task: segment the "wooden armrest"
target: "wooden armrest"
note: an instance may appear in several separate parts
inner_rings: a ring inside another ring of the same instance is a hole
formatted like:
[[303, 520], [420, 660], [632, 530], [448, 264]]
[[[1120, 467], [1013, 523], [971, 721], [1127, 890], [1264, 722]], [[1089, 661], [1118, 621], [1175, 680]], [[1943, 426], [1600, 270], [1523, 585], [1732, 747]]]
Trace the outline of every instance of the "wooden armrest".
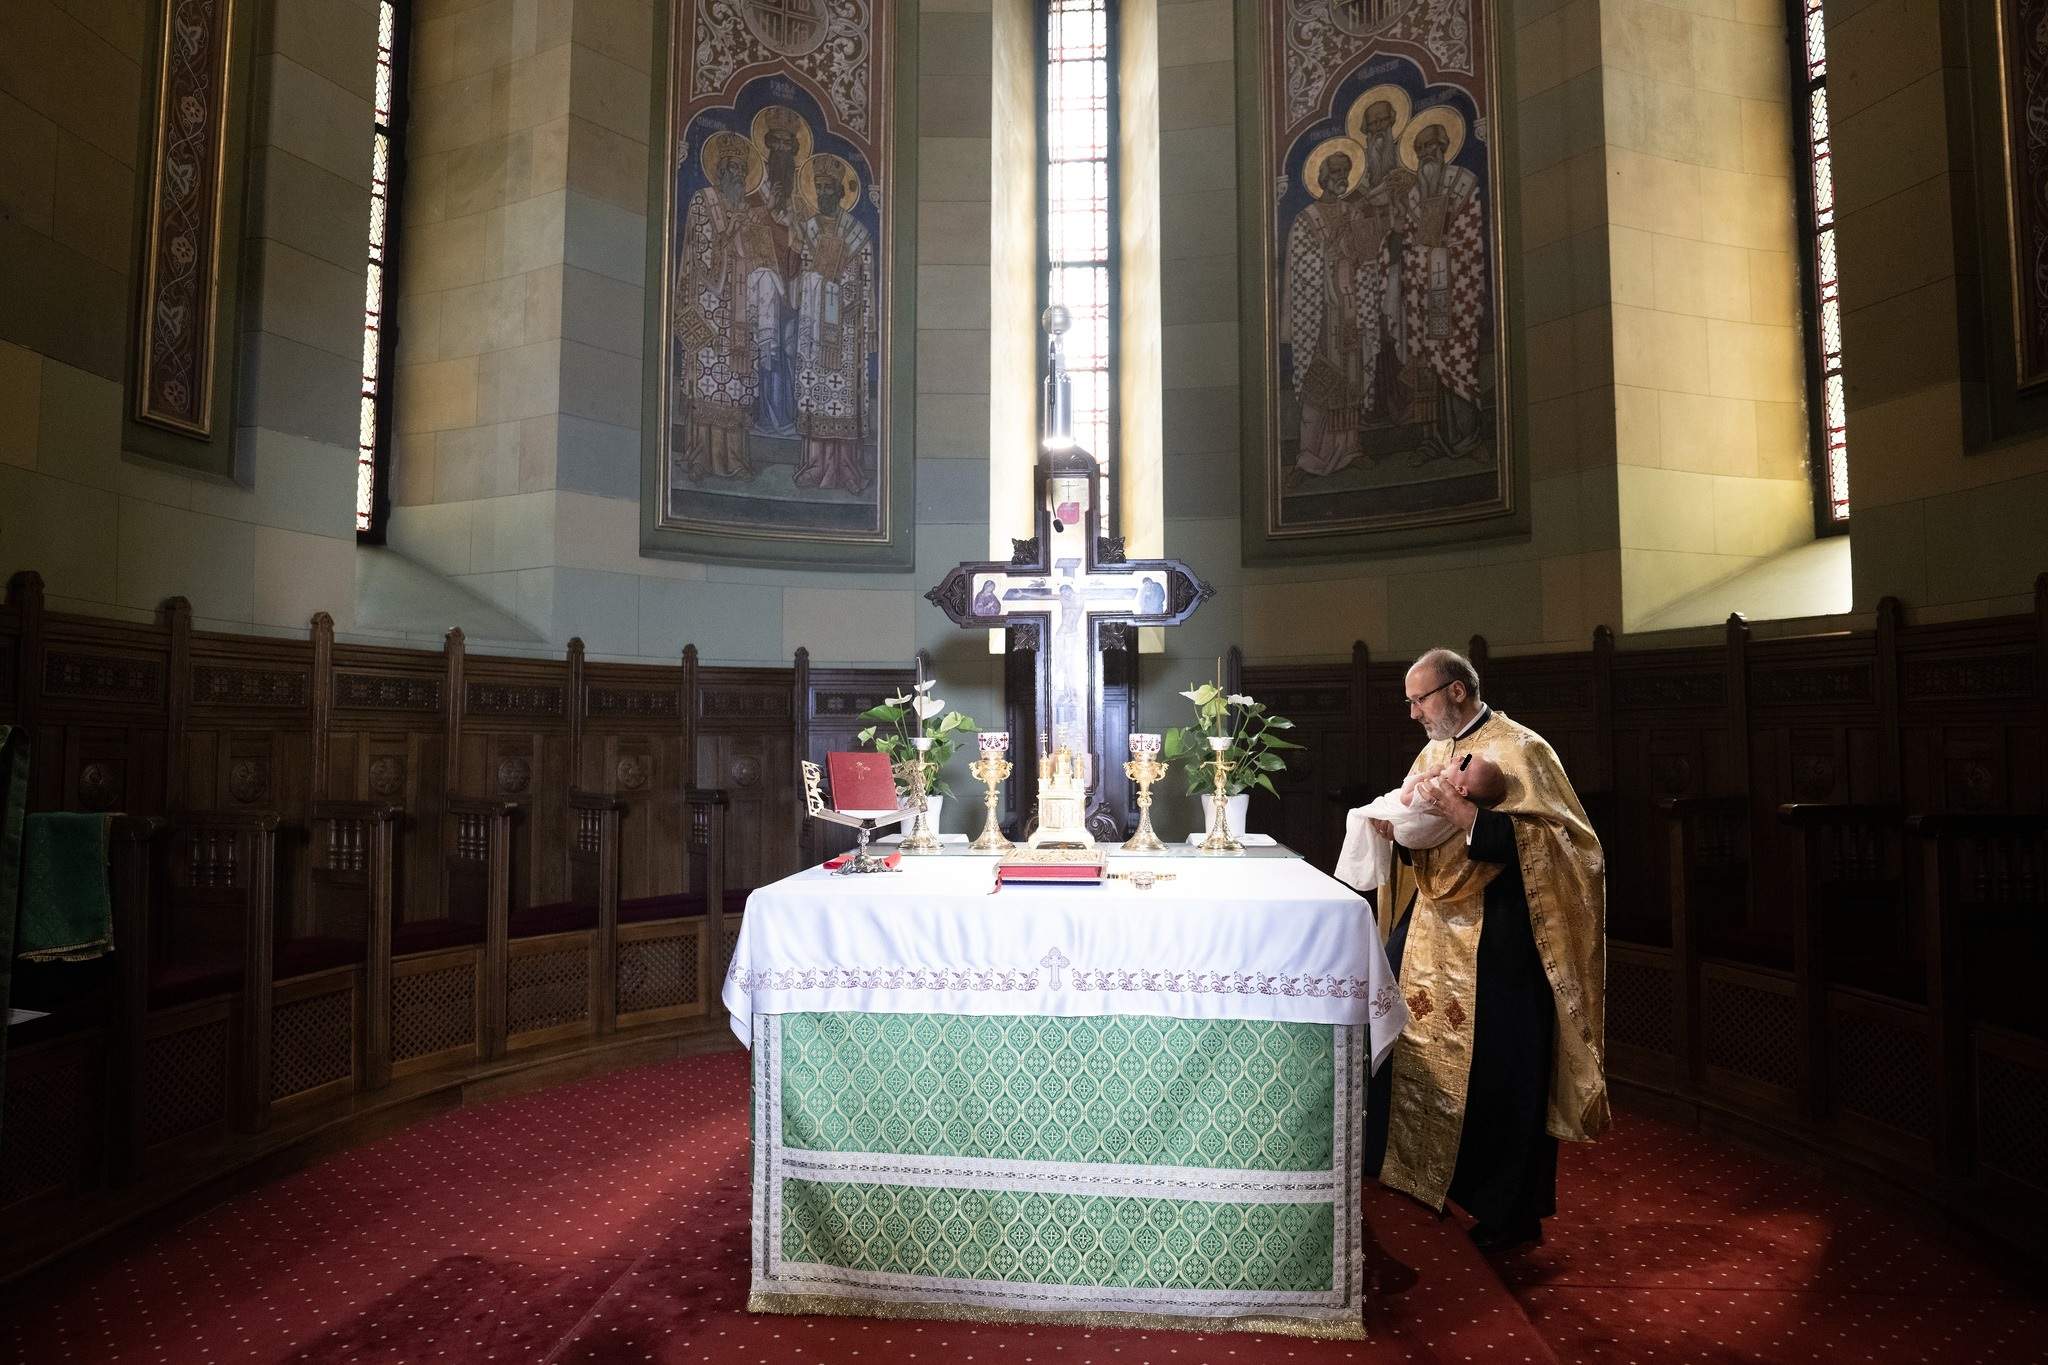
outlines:
[[404, 813], [400, 807], [389, 803], [376, 801], [322, 801], [311, 803], [308, 816], [315, 822], [336, 820], [397, 821]]
[[1749, 806], [1750, 797], [1740, 794], [1659, 798], [1655, 803], [1656, 808], [1665, 814], [1679, 816], [1696, 813], [1733, 813], [1746, 812]]
[[722, 789], [713, 789], [690, 787], [683, 793], [686, 804], [696, 806], [722, 807], [729, 804], [727, 793]]
[[2025, 837], [2048, 833], [2048, 814], [2017, 814], [2005, 812], [1920, 814], [1907, 817], [1907, 830], [1918, 836], [1928, 838], [1952, 836], [1992, 836]]
[[1902, 808], [1894, 804], [1819, 803], [1788, 803], [1777, 808], [1780, 821], [1797, 826], [1811, 826], [1825, 824], [1896, 825], [1903, 820]]
[[446, 807], [449, 813], [488, 816], [509, 816], [518, 812], [520, 806], [519, 802], [493, 798], [451, 797], [446, 798]]
[[282, 819], [277, 811], [207, 811], [183, 812], [172, 822], [176, 827], [191, 830], [226, 830], [264, 832], [276, 832]]

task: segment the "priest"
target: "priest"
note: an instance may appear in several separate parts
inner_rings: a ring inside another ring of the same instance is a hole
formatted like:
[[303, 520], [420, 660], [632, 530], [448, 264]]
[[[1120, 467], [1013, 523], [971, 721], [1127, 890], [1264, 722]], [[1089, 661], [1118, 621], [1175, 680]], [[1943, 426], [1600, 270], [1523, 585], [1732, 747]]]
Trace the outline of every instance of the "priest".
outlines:
[[[1382, 930], [1393, 920], [1387, 951], [1410, 1009], [1410, 1021], [1374, 1082], [1368, 1111], [1367, 1168], [1383, 1182], [1440, 1210], [1448, 1198], [1476, 1219], [1472, 1235], [1483, 1250], [1498, 1251], [1541, 1239], [1541, 1219], [1554, 1213], [1557, 1140], [1590, 1140], [1605, 1130], [1609, 1114], [1604, 1075], [1604, 864], [1599, 842], [1555, 753], [1541, 737], [1485, 705], [1473, 664], [1453, 651], [1432, 648], [1417, 660], [1404, 679], [1409, 709], [1429, 737], [1411, 772], [1450, 768], [1418, 784], [1417, 794], [1463, 831], [1432, 848], [1401, 851], [1404, 874], [1382, 898]], [[1488, 807], [1467, 798], [1457, 762], [1471, 753], [1490, 758], [1505, 774], [1505, 795]]]

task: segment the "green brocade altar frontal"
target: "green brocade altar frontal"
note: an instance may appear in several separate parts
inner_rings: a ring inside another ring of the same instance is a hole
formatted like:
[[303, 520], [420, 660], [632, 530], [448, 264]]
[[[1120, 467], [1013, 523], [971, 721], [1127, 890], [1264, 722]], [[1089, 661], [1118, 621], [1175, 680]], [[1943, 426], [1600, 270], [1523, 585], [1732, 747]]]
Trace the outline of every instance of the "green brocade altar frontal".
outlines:
[[788, 1013], [753, 1017], [753, 1311], [1263, 1331], [1329, 1338], [1362, 1338], [1361, 1151], [1366, 1046], [1360, 1026], [1264, 1020], [1101, 1016]]

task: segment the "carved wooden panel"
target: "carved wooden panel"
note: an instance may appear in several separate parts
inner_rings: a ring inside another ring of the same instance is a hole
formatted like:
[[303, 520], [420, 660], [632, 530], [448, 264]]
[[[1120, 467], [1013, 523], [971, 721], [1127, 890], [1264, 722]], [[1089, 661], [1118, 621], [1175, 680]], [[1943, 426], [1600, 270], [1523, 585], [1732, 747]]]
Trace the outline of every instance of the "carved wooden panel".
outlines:
[[477, 1040], [477, 961], [473, 952], [431, 960], [423, 969], [395, 968], [392, 986], [392, 1057], [394, 1064], [464, 1049], [474, 1050]]
[[1828, 1007], [1828, 1090], [1830, 1103], [1839, 1110], [1928, 1143], [1934, 1138], [1938, 1119], [1938, 1099], [1929, 1024], [1924, 1010], [1903, 1008], [1845, 992], [1833, 992]]
[[[512, 823], [511, 903], [514, 907], [557, 903], [569, 897], [566, 858], [570, 833], [567, 797], [575, 779], [570, 767], [570, 737], [563, 727], [464, 728], [459, 754], [457, 794], [516, 801], [520, 808]], [[522, 783], [517, 790], [505, 790], [514, 781]]]
[[587, 713], [591, 718], [634, 721], [679, 721], [681, 714], [681, 695], [678, 687], [635, 686], [593, 683], [587, 687]]
[[164, 703], [166, 670], [160, 659], [107, 652], [90, 652], [77, 648], [52, 648], [46, 653], [42, 681], [43, 696], [47, 702], [104, 703], [120, 705], [158, 707]]
[[674, 932], [655, 937], [622, 940], [618, 945], [617, 968], [618, 1008], [620, 1015], [699, 1004], [700, 948], [701, 926], [690, 920]]
[[1670, 956], [1633, 951], [1610, 953], [1607, 975], [1607, 1036], [1611, 1043], [1665, 1056], [1676, 1056], [1676, 980]]
[[159, 1143], [224, 1121], [226, 1117], [230, 1038], [228, 1018], [224, 1013], [160, 1032], [145, 1043], [143, 1067], [142, 1127], [146, 1144]]
[[1987, 1171], [2048, 1197], [2048, 1049], [2041, 1042], [1990, 1030], [1979, 1030], [1975, 1039], [1975, 1110], [1978, 1132], [1978, 1161]]
[[794, 720], [793, 675], [786, 669], [704, 669], [699, 675], [697, 713], [702, 729], [790, 731]]
[[441, 680], [437, 678], [402, 674], [338, 671], [334, 677], [334, 704], [338, 710], [359, 710], [437, 713], [443, 709]]
[[417, 718], [419, 728], [405, 729], [390, 716], [358, 713], [338, 719], [326, 745], [327, 767], [324, 799], [382, 802], [398, 806], [405, 814], [395, 829], [394, 918], [399, 921], [437, 918], [441, 892], [438, 855], [445, 780], [445, 741], [440, 716]]
[[275, 1004], [272, 1016], [272, 1075], [271, 1098], [275, 1101], [352, 1079], [355, 1071], [355, 995], [352, 977], [343, 975], [336, 987]]
[[699, 733], [697, 750], [697, 786], [725, 789], [729, 803], [725, 823], [726, 884], [733, 888], [751, 888], [767, 884], [797, 869], [800, 859], [796, 838], [799, 786], [792, 736], [786, 732], [742, 732], [738, 733]]
[[1703, 971], [1701, 986], [1701, 1019], [1703, 1055], [1709, 1068], [1722, 1074], [1722, 1079], [1776, 1106], [1789, 1106], [1800, 1075], [1797, 1019], [1791, 982], [1788, 978], [1708, 964]]
[[571, 942], [515, 953], [507, 963], [506, 1025], [509, 1035], [537, 1033], [579, 1023], [589, 1018], [590, 956], [587, 937], [580, 936]]
[[6, 1059], [4, 1120], [6, 1127], [7, 1159], [0, 1162], [0, 1209], [31, 1198], [71, 1191], [84, 1181], [102, 1142], [105, 1051], [99, 1037], [61, 1039], [38, 1047], [10, 1051]]
[[1907, 659], [1901, 667], [1901, 700], [1908, 705], [1963, 702], [2023, 701], [2034, 696], [2037, 682], [2033, 657], [2021, 652]]
[[308, 704], [311, 679], [310, 669], [282, 667], [238, 667], [220, 664], [197, 664], [192, 669], [192, 702], [195, 707], [302, 709]]
[[469, 681], [465, 689], [465, 708], [467, 717], [479, 719], [507, 717], [559, 719], [566, 715], [566, 687], [560, 683], [492, 681]]
[[682, 796], [688, 784], [684, 764], [684, 739], [674, 728], [663, 730], [650, 727], [585, 735], [581, 786], [614, 794], [625, 806], [620, 823], [621, 897], [628, 900], [688, 892], [692, 872]]
[[1726, 700], [1726, 674], [1712, 667], [1637, 669], [1617, 663], [1614, 681], [1614, 700], [1617, 710], [1663, 710], [1725, 706]]
[[1874, 701], [1873, 667], [1867, 661], [1786, 666], [1758, 666], [1750, 679], [1750, 697], [1752, 704], [1760, 706], [1836, 706]]

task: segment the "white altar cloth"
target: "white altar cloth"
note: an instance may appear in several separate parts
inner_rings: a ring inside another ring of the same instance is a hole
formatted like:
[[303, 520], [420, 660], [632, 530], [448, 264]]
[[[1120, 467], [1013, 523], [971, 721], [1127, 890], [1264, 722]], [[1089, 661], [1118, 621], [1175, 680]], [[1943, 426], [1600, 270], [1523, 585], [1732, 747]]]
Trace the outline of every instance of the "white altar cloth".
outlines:
[[1363, 897], [1299, 859], [1197, 859], [1117, 858], [1112, 870], [1175, 874], [1143, 890], [1122, 879], [1095, 886], [1007, 886], [993, 895], [994, 858], [906, 857], [901, 871], [841, 877], [813, 867], [751, 893], [722, 997], [736, 1035], [751, 1047], [753, 1015], [798, 1012], [1101, 1015], [1260, 1019], [1369, 1026], [1373, 1070], [1383, 1061], [1409, 1016]]

